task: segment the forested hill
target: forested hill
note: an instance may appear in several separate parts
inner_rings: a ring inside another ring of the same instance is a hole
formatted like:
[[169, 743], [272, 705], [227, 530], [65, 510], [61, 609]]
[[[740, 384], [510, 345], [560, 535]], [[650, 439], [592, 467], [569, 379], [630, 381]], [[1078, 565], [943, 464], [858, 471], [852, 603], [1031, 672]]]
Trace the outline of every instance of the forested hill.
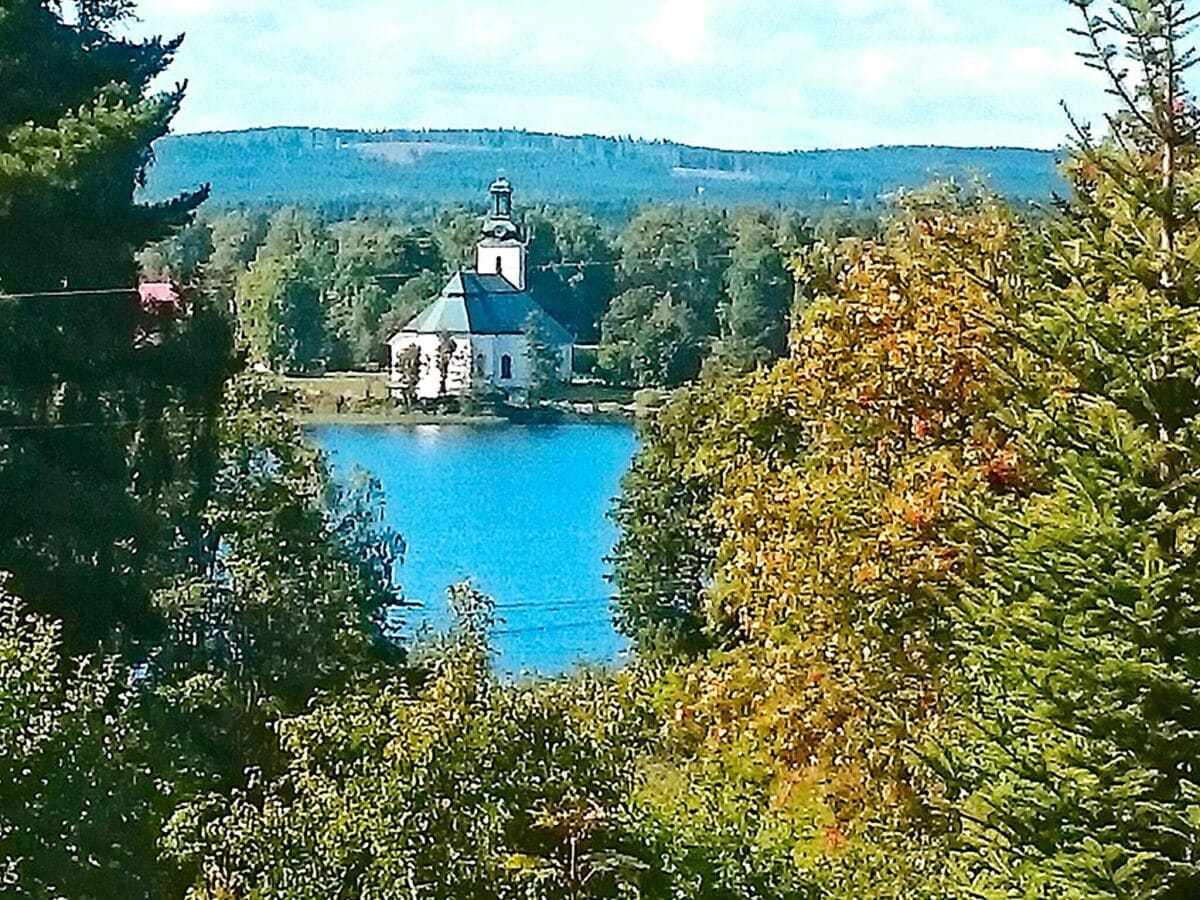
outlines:
[[478, 202], [482, 186], [501, 172], [516, 182], [523, 200], [578, 204], [598, 208], [703, 199], [716, 204], [804, 205], [826, 203], [868, 204], [900, 187], [919, 187], [937, 179], [983, 177], [995, 189], [1012, 198], [1045, 198], [1057, 187], [1055, 156], [1051, 152], [1008, 148], [891, 147], [775, 153], [714, 150], [667, 142], [585, 136], [574, 137], [505, 130], [402, 130], [374, 132], [300, 128], [274, 128], [247, 131], [170, 136], [156, 143], [157, 160], [145, 191], [150, 199], [165, 199], [202, 182], [212, 182], [215, 205], [271, 203], [329, 204], [356, 202], [418, 205]]

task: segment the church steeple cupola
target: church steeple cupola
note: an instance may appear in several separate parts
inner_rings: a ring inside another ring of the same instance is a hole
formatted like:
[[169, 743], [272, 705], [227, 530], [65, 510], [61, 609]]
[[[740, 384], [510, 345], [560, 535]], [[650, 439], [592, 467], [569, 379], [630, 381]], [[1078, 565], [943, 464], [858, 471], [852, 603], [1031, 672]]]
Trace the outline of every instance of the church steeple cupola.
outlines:
[[489, 190], [493, 201], [493, 209], [492, 218], [497, 219], [511, 219], [512, 213], [512, 199], [513, 193], [511, 185], [506, 178], [500, 176], [491, 186]]
[[491, 205], [489, 216], [483, 227], [483, 236], [490, 239], [505, 240], [522, 240], [521, 228], [513, 221], [513, 188], [508, 180], [502, 177], [496, 180], [490, 187]]
[[513, 187], [506, 178], [500, 177], [489, 188], [491, 203], [489, 215], [482, 228], [482, 238], [477, 249], [477, 273], [487, 275], [500, 275], [519, 290], [526, 290], [527, 249], [522, 227], [513, 220]]

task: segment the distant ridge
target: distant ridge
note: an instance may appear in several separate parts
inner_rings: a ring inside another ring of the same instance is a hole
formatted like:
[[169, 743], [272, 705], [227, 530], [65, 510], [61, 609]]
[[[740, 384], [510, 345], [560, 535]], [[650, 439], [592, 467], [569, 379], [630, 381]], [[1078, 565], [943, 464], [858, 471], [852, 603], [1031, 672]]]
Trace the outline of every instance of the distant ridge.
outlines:
[[938, 179], [983, 177], [995, 190], [1014, 199], [1044, 199], [1060, 186], [1054, 152], [1012, 147], [887, 146], [856, 149], [775, 152], [711, 149], [662, 140], [562, 135], [512, 130], [399, 129], [380, 131], [279, 127], [168, 136], [155, 145], [157, 159], [144, 194], [151, 200], [165, 199], [202, 182], [212, 182], [215, 205], [295, 203], [313, 205], [344, 204], [431, 206], [478, 202], [481, 187], [501, 172], [516, 182], [523, 202], [571, 203], [596, 208], [618, 208], [650, 203], [702, 202], [726, 206], [749, 204], [803, 206], [827, 204], [869, 205], [900, 188], [917, 188]]

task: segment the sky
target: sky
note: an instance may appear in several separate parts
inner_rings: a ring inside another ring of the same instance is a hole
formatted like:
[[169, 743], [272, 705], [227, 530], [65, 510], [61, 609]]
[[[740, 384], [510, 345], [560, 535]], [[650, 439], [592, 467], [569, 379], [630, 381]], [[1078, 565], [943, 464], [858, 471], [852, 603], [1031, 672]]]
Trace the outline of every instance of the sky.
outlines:
[[147, 0], [130, 32], [187, 35], [169, 79], [190, 81], [188, 95], [175, 127], [180, 132], [286, 125], [350, 128], [517, 128], [573, 134], [629, 135], [726, 148], [776, 150], [904, 144], [999, 145], [1052, 148], [1061, 144], [1068, 128], [1061, 100], [1084, 120], [1096, 120], [1108, 106], [1096, 76], [1074, 56], [1079, 40], [1067, 33], [1080, 14], [1061, 0], [471, 0]]

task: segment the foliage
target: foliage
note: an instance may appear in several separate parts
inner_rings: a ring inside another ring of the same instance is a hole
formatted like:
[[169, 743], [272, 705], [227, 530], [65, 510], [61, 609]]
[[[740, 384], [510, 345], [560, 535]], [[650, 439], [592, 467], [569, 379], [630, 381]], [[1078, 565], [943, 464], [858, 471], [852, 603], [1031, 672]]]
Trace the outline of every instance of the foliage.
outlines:
[[559, 383], [561, 369], [563, 364], [559, 348], [555, 345], [545, 314], [537, 310], [533, 310], [524, 324], [524, 332], [527, 342], [526, 351], [529, 376], [529, 400], [534, 403], [540, 402], [554, 386]]
[[693, 461], [700, 447], [713, 438], [708, 424], [716, 425], [715, 416], [729, 388], [708, 384], [679, 391], [662, 411], [641, 425], [641, 447], [622, 483], [622, 490], [612, 515], [621, 532], [614, 554], [616, 594], [615, 621], [621, 631], [635, 641], [640, 658], [693, 652], [706, 646], [702, 597], [714, 573], [717, 539], [710, 512], [715, 486], [711, 477], [694, 470]]
[[[355, 210], [366, 204], [403, 215], [460, 204], [476, 206], [480, 190], [502, 172], [533, 202], [580, 208], [610, 224], [617, 224], [639, 205], [700, 204], [729, 208], [800, 205], [818, 218], [871, 220], [885, 205], [878, 200], [902, 189], [920, 189], [932, 176], [968, 182], [974, 173], [988, 172], [992, 189], [1014, 201], [1045, 200], [1061, 188], [1053, 152], [1007, 148], [973, 148], [914, 146], [770, 153], [699, 148], [661, 140], [544, 134], [511, 129], [395, 129], [382, 132], [301, 127], [252, 129], [236, 133], [189, 134], [169, 138], [157, 148], [158, 163], [150, 176], [149, 195], [162, 199], [197, 181], [212, 181], [215, 201], [224, 206], [282, 203]], [[468, 226], [468, 244], [479, 225]]]
[[[402, 302], [398, 293], [389, 293], [395, 285], [414, 283], [427, 292], [417, 301], [422, 304], [435, 296], [438, 286], [433, 287], [426, 276], [442, 270], [442, 260], [430, 234], [403, 228], [393, 221], [362, 218], [343, 224], [335, 230], [338, 247], [329, 291], [335, 299], [328, 313], [332, 351], [330, 361], [333, 367], [342, 369], [385, 361], [387, 340], [394, 331], [386, 331], [383, 326], [398, 302], [413, 305], [406, 297]], [[397, 328], [406, 324], [407, 320], [395, 323]]]
[[325, 302], [325, 287], [334, 260], [331, 239], [322, 222], [312, 214], [288, 207], [272, 217], [264, 242], [251, 266], [237, 281], [237, 303], [241, 327], [254, 359], [274, 370], [289, 373], [303, 373], [322, 366], [330, 347]]
[[157, 779], [147, 764], [164, 760], [161, 737], [152, 733], [138, 716], [139, 700], [126, 669], [114, 661], [62, 661], [61, 629], [9, 595], [0, 580], [0, 798], [0, 889], [6, 894], [33, 897], [102, 898], [117, 896], [164, 896], [183, 890], [176, 871], [157, 861], [155, 843], [176, 799], [170, 787]]
[[476, 246], [478, 242], [483, 221], [482, 215], [462, 207], [445, 211], [435, 217], [432, 227], [432, 234], [441, 257], [445, 262], [446, 268], [451, 272], [462, 269], [474, 264]]
[[806, 308], [793, 340], [793, 355], [769, 370], [710, 392], [692, 391], [670, 405], [636, 462], [619, 515], [626, 527], [617, 558], [625, 628], [641, 637], [679, 620], [717, 646], [665, 679], [659, 708], [673, 735], [673, 750], [660, 763], [680, 785], [657, 799], [674, 810], [672, 795], [696, 797], [696, 830], [730, 828], [743, 819], [760, 823], [744, 835], [756, 852], [782, 851], [826, 887], [845, 882], [878, 897], [905, 866], [931, 865], [944, 822], [936, 810], [940, 786], [914, 750], [940, 728], [944, 711], [942, 681], [948, 646], [943, 597], [971, 572], [972, 534], [953, 512], [963, 498], [988, 489], [976, 466], [994, 449], [988, 432], [976, 426], [989, 400], [992, 296], [965, 271], [949, 269], [950, 254], [988, 272], [1012, 268], [1015, 230], [1007, 215], [989, 200], [948, 196], [914, 201], [883, 242], [852, 242], [842, 247], [835, 296], [822, 296]]
[[527, 220], [530, 231], [529, 288], [545, 311], [581, 341], [592, 341], [598, 336], [601, 319], [614, 294], [616, 254], [605, 232], [594, 218], [577, 208], [543, 207], [532, 212]]
[[421, 348], [416, 344], [411, 344], [400, 353], [392, 370], [392, 376], [395, 388], [402, 402], [407, 406], [411, 407], [416, 400], [422, 369]]
[[[25, 299], [0, 298], [0, 536], [0, 567], [12, 572], [13, 586], [33, 608], [62, 621], [65, 648], [89, 649], [119, 626], [131, 641], [151, 636], [160, 625], [148, 599], [162, 572], [192, 551], [196, 511], [212, 467], [211, 428], [205, 423], [228, 369], [228, 333], [219, 311], [190, 293], [183, 308], [152, 316], [138, 308], [133, 253], [184, 224], [206, 193], [194, 190], [167, 204], [147, 206], [133, 200], [151, 155], [150, 143], [165, 133], [181, 99], [181, 90], [153, 95], [148, 86], [171, 63], [178, 41], [129, 41], [114, 34], [128, 4], [91, 4], [72, 23], [55, 3], [13, 0], [0, 9], [0, 291], [37, 293]], [[46, 296], [64, 289], [101, 292]]]
[[334, 489], [316, 451], [306, 445], [298, 424], [267, 408], [260, 384], [242, 378], [227, 393], [221, 425], [221, 459], [212, 500], [204, 511], [204, 543], [209, 552], [204, 568], [179, 574], [174, 584], [159, 591], [154, 600], [170, 626], [166, 639], [154, 655], [147, 674], [168, 721], [162, 727], [187, 736], [194, 745], [208, 749], [198, 765], [217, 765], [220, 776], [236, 784], [248, 768], [269, 765], [275, 757], [269, 727], [276, 717], [301, 711], [313, 697], [348, 687], [360, 678], [402, 661], [402, 652], [392, 641], [398, 593], [392, 578], [404, 548], [399, 538], [379, 528], [380, 504], [375, 483], [364, 481], [347, 489]]
[[728, 298], [722, 313], [722, 355], [737, 368], [750, 368], [781, 358], [787, 349], [788, 313], [792, 305], [794, 290], [793, 280], [776, 245], [775, 229], [764, 216], [742, 216], [735, 223], [730, 265], [724, 276]]
[[156, 281], [169, 281], [179, 284], [191, 284], [197, 282], [202, 267], [212, 256], [215, 250], [212, 228], [207, 224], [202, 222], [193, 222], [168, 239], [143, 250], [138, 256], [139, 269], [145, 278]]
[[439, 396], [445, 396], [447, 392], [448, 382], [455, 358], [459, 350], [459, 344], [447, 333], [441, 333], [439, 339], [435, 360], [439, 381]]
[[646, 896], [641, 889], [657, 879], [652, 862], [622, 835], [619, 800], [628, 783], [642, 725], [615, 682], [589, 676], [544, 684], [503, 685], [491, 677], [487, 633], [493, 621], [492, 603], [464, 585], [449, 592], [459, 625], [441, 645], [425, 651], [428, 676], [417, 686], [392, 681], [343, 697], [283, 724], [280, 736], [292, 759], [286, 774], [263, 789], [261, 801], [247, 796], [198, 803], [179, 812], [166, 841], [172, 853], [201, 861], [202, 878], [189, 897], [254, 896], [265, 897], [402, 896], [474, 898]]
[[652, 286], [628, 290], [614, 300], [602, 322], [599, 366], [610, 380], [619, 384], [639, 386], [678, 386], [699, 374], [704, 350], [704, 339], [695, 316], [687, 306], [674, 300], [670, 294], [660, 295]]
[[[1038, 242], [1038, 272], [1023, 287], [1024, 301], [1003, 324], [1017, 346], [992, 362], [1012, 383], [1011, 398], [995, 415], [995, 427], [1012, 436], [1005, 461], [991, 475], [1006, 491], [993, 503], [973, 505], [988, 564], [957, 607], [957, 649], [964, 675], [959, 727], [943, 746], [942, 764], [963, 829], [962, 879], [984, 896], [1192, 897], [1200, 888], [1195, 849], [1200, 832], [1194, 767], [1200, 649], [1197, 643], [1196, 472], [1200, 338], [1198, 322], [1200, 232], [1191, 213], [1200, 197], [1195, 111], [1180, 79], [1194, 57], [1182, 49], [1193, 17], [1175, 0], [1151, 0], [1096, 14], [1096, 4], [1081, 3], [1089, 62], [1106, 73], [1125, 106], [1102, 141], [1082, 129], [1066, 171], [1074, 189]], [[1122, 41], [1138, 75], [1127, 77], [1111, 41]]]
[[724, 216], [709, 211], [679, 210], [666, 207], [649, 207], [635, 216], [622, 232], [618, 241], [621, 252], [620, 267], [620, 282], [623, 289], [652, 288], [658, 296], [668, 297], [688, 311], [699, 335], [715, 335], [717, 331], [717, 312], [722, 298], [722, 282], [732, 240]]

